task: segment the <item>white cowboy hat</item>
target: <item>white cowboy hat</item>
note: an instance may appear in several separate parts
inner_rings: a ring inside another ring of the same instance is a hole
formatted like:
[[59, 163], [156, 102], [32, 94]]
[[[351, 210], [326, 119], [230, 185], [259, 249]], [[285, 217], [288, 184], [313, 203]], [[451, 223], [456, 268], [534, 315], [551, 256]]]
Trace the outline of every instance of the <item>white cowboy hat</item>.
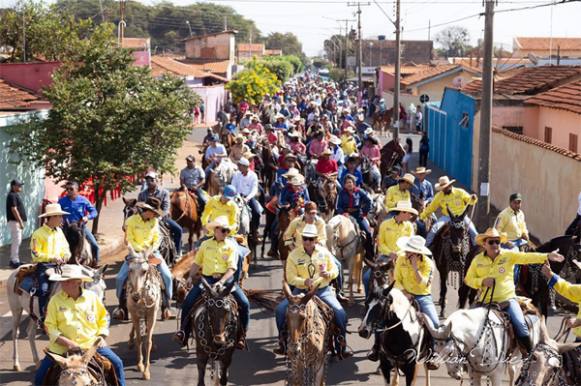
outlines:
[[74, 264], [67, 264], [60, 266], [60, 268], [51, 268], [47, 269], [46, 273], [49, 277], [49, 280], [59, 282], [68, 280], [79, 279], [83, 281], [89, 282], [93, 281], [92, 273], [88, 272], [86, 268], [80, 265]]
[[283, 118], [281, 119], [286, 119], [286, 118], [283, 114], [279, 113], [278, 112], [275, 116], [276, 121], [277, 120]]
[[438, 191], [442, 190], [451, 185], [457, 181], [454, 179], [450, 180], [448, 176], [443, 176], [438, 179], [438, 183], [435, 184], [435, 190]]
[[69, 213], [70, 212], [63, 211], [59, 203], [53, 203], [55, 204], [50, 204], [46, 205], [45, 210], [45, 212], [39, 216], [39, 218], [43, 218], [53, 216], [64, 215], [68, 215]]
[[407, 182], [412, 185], [413, 185], [415, 181], [415, 177], [411, 174], [410, 173], [406, 173], [406, 174], [398, 179], [398, 183], [404, 181], [402, 182]]
[[241, 133], [244, 134], [249, 134], [252, 132], [247, 128], [243, 128], [245, 129], [241, 130]]
[[401, 212], [407, 212], [416, 215], [418, 215], [418, 211], [412, 207], [412, 205], [410, 201], [398, 201], [395, 207], [389, 209], [388, 211], [390, 212], [394, 211]]
[[206, 227], [209, 231], [214, 231], [214, 229], [218, 227], [231, 230], [232, 226], [229, 224], [228, 219], [226, 216], [219, 216], [212, 221], [207, 224]]
[[408, 252], [431, 256], [432, 252], [425, 246], [426, 240], [421, 236], [416, 235], [409, 237], [405, 236], [398, 239], [396, 243], [399, 250], [404, 252]]
[[374, 132], [373, 128], [369, 127], [366, 130], [365, 128], [364, 135], [369, 135], [373, 133]]
[[305, 182], [305, 178], [301, 175], [296, 175], [298, 176], [293, 176], [289, 181], [288, 180], [289, 184], [296, 186], [300, 186], [304, 184]]
[[492, 228], [488, 228], [485, 232], [476, 236], [476, 243], [481, 246], [485, 243], [487, 239], [493, 238], [497, 238], [500, 239], [500, 243], [502, 244], [507, 242], [508, 240], [506, 233], [502, 233], [497, 230], [498, 229]]
[[431, 173], [432, 171], [431, 169], [427, 169], [424, 167], [417, 167], [413, 173], [413, 174], [418, 175], [422, 174], [426, 174], [426, 175]]
[[145, 174], [144, 178], [150, 178], [157, 179], [157, 173], [153, 172], [155, 171], [150, 171]]
[[290, 168], [287, 172], [288, 173], [283, 174], [284, 177], [289, 178], [290, 178], [301, 175], [298, 169], [294, 168]]
[[350, 133], [352, 134], [356, 132], [354, 130], [353, 127], [349, 126], [344, 129], [343, 130], [344, 133]]
[[318, 234], [316, 226], [313, 224], [306, 224], [302, 231], [301, 235], [304, 239], [306, 237], [310, 238], [312, 237], [317, 238], [318, 236]]
[[250, 166], [250, 164], [249, 160], [243, 157], [239, 159], [237, 163], [242, 166], [246, 166], [246, 167]]
[[336, 145], [340, 145], [342, 143], [341, 139], [334, 135], [332, 135], [329, 140], [329, 142]]

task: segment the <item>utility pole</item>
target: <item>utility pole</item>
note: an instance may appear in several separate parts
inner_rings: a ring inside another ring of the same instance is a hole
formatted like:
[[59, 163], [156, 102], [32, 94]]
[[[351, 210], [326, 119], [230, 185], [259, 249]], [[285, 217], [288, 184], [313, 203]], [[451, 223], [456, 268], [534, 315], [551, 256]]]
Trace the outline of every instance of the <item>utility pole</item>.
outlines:
[[431, 35], [431, 19], [429, 19], [428, 30], [428, 39], [427, 39], [429, 42]]
[[480, 227], [484, 230], [488, 225], [488, 216], [490, 209], [490, 163], [491, 141], [491, 127], [493, 95], [493, 69], [492, 65], [493, 49], [493, 26], [494, 6], [495, 0], [485, 0], [485, 7], [484, 55], [483, 60], [483, 76], [482, 81], [481, 104], [480, 130], [479, 147], [478, 187], [479, 199], [477, 206], [477, 216]]
[[27, 8], [23, 7], [22, 12], [23, 33], [23, 62], [26, 62], [26, 9]]
[[186, 19], [186, 23], [188, 27], [189, 31], [189, 35], [191, 38], [192, 34], [192, 31], [190, 22], [187, 20]]
[[[358, 33], [358, 41], [357, 60], [357, 64], [358, 86], [359, 92], [362, 92], [363, 85], [362, 84], [362, 48], [361, 15], [362, 11], [361, 10], [361, 2], [355, 3], [349, 3], [346, 5], [350, 7], [355, 6], [357, 7], [356, 15], [357, 13]], [[364, 3], [363, 6], [369, 6], [371, 3]]]
[[400, 88], [400, 84], [401, 72], [400, 68], [401, 56], [401, 41], [400, 10], [401, 7], [400, 0], [396, 0], [396, 15], [395, 24], [396, 32], [395, 30], [396, 38], [395, 49], [396, 53], [395, 58], [395, 75], [394, 88], [393, 111], [393, 139], [396, 140], [399, 136], [399, 110]]
[[228, 29], [228, 19], [226, 15], [224, 15], [224, 31], [227, 31]]
[[[356, 21], [357, 20], [351, 19], [336, 19], [336, 21], [340, 23], [343, 22], [345, 23], [345, 28], [344, 43], [342, 59], [343, 63], [344, 71], [344, 75], [345, 81], [347, 78], [347, 66], [348, 44], [348, 23]], [[341, 31], [341, 25], [339, 28], [340, 28]]]
[[124, 37], [124, 30], [126, 26], [126, 23], [124, 19], [125, 15], [125, 7], [126, 3], [125, 0], [121, 0], [119, 1], [120, 9], [120, 20], [118, 24], [118, 40], [119, 48], [120, 46], [121, 48]]

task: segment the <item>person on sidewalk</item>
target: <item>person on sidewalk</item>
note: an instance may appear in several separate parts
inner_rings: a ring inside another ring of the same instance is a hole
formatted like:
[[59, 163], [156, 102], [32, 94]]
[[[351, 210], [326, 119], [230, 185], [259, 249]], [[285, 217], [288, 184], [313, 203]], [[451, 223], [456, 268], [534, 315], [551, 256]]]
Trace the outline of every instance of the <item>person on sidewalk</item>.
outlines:
[[182, 241], [183, 229], [178, 223], [171, 218], [169, 213], [170, 205], [169, 192], [165, 189], [158, 186], [158, 181], [157, 174], [152, 171], [147, 173], [145, 177], [147, 188], [139, 193], [138, 198], [138, 202], [146, 202], [148, 198], [153, 197], [157, 198], [161, 203], [161, 210], [163, 211], [162, 218], [163, 223], [169, 228], [176, 250], [178, 257], [180, 257], [182, 253]]
[[198, 202], [198, 213], [202, 213], [206, 204], [207, 204], [208, 198], [206, 192], [202, 188], [205, 182], [206, 175], [203, 169], [199, 166], [195, 166], [195, 159], [193, 155], [188, 155], [186, 158], [186, 162], [187, 166], [180, 171], [180, 186], [185, 186], [188, 190], [196, 195]]
[[42, 325], [48, 302], [50, 293], [50, 285], [46, 271], [50, 268], [64, 264], [68, 261], [71, 256], [69, 245], [60, 226], [62, 225], [64, 215], [70, 214], [62, 210], [61, 206], [58, 204], [48, 204], [45, 208], [45, 212], [38, 217], [46, 219], [46, 223], [36, 230], [31, 237], [30, 247], [32, 256], [32, 262], [37, 264], [35, 272], [38, 284], [37, 294], [39, 298], [40, 319], [39, 324]]
[[107, 311], [102, 302], [92, 291], [83, 289], [82, 282], [86, 281], [91, 282], [93, 278], [85, 274], [79, 265], [62, 265], [61, 273], [54, 272], [54, 269], [49, 270], [50, 280], [59, 282], [62, 289], [52, 297], [48, 305], [47, 315], [45, 325], [48, 332], [49, 342], [47, 354], [40, 364], [35, 374], [34, 386], [44, 385], [45, 377], [55, 362], [49, 354], [65, 355], [68, 351], [86, 350], [92, 347], [99, 338], [103, 340], [96, 351], [111, 362], [120, 386], [125, 386], [125, 376], [122, 360], [105, 344], [104, 340], [109, 334], [109, 320]]
[[70, 213], [65, 217], [64, 226], [65, 230], [71, 223], [79, 223], [82, 227], [85, 237], [90, 245], [94, 264], [97, 265], [99, 261], [100, 248], [94, 236], [87, 226], [87, 222], [96, 218], [98, 214], [96, 209], [87, 198], [79, 194], [79, 186], [77, 182], [72, 181], [68, 181], [65, 186], [66, 196], [60, 198], [58, 202], [61, 206], [63, 210]]
[[19, 267], [21, 264], [19, 254], [20, 247], [22, 240], [22, 234], [27, 218], [23, 203], [19, 193], [22, 191], [23, 183], [16, 179], [11, 181], [10, 186], [10, 190], [7, 196], [6, 203], [6, 217], [11, 236], [10, 263], [10, 267], [14, 269]]
[[[164, 212], [161, 208], [161, 203], [159, 199], [155, 197], [150, 197], [144, 202], [138, 202], [136, 205], [138, 212], [127, 219], [126, 224], [126, 242], [134, 251], [138, 253], [151, 250], [151, 255], [147, 258], [161, 262], [155, 266], [160, 272], [165, 288], [163, 293], [162, 306], [163, 319], [169, 319], [174, 318], [170, 309], [170, 302], [172, 298], [173, 290], [172, 275], [170, 269], [158, 250], [161, 240], [161, 235], [159, 227], [159, 217], [163, 216]], [[129, 273], [129, 265], [126, 258], [116, 277], [116, 294], [120, 305], [113, 313], [113, 317], [118, 320], [126, 320], [127, 315], [125, 291], [125, 286]]]
[[426, 167], [427, 167], [428, 157], [430, 149], [429, 139], [427, 131], [423, 131], [422, 134], [422, 138], [420, 139], [419, 154], [419, 166]]

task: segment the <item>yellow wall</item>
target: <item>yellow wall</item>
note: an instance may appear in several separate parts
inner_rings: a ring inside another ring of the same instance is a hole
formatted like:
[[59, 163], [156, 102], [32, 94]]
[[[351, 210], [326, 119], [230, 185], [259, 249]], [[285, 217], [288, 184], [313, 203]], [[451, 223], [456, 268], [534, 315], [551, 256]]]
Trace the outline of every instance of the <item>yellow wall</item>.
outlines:
[[439, 101], [442, 99], [445, 86], [446, 87], [452, 87], [454, 79], [460, 76], [463, 80], [463, 84], [467, 83], [472, 80], [473, 74], [469, 73], [465, 71], [459, 73], [455, 73], [445, 77], [440, 78], [440, 79], [423, 84], [418, 87], [412, 87], [411, 94], [419, 97], [420, 95], [425, 94], [429, 95], [431, 101]]

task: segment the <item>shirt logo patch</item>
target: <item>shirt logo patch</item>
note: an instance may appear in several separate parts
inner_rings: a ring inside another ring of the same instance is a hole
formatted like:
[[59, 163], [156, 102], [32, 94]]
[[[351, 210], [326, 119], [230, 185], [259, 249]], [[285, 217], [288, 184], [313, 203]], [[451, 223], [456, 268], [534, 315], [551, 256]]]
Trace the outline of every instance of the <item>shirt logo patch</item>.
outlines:
[[505, 268], [503, 267], [499, 267], [499, 273], [503, 274], [504, 272], [505, 274]]
[[89, 323], [94, 323], [96, 319], [95, 314], [93, 313], [87, 313], [87, 314], [86, 318]]
[[67, 311], [67, 308], [63, 306], [59, 306], [58, 310], [59, 312], [63, 312]]

